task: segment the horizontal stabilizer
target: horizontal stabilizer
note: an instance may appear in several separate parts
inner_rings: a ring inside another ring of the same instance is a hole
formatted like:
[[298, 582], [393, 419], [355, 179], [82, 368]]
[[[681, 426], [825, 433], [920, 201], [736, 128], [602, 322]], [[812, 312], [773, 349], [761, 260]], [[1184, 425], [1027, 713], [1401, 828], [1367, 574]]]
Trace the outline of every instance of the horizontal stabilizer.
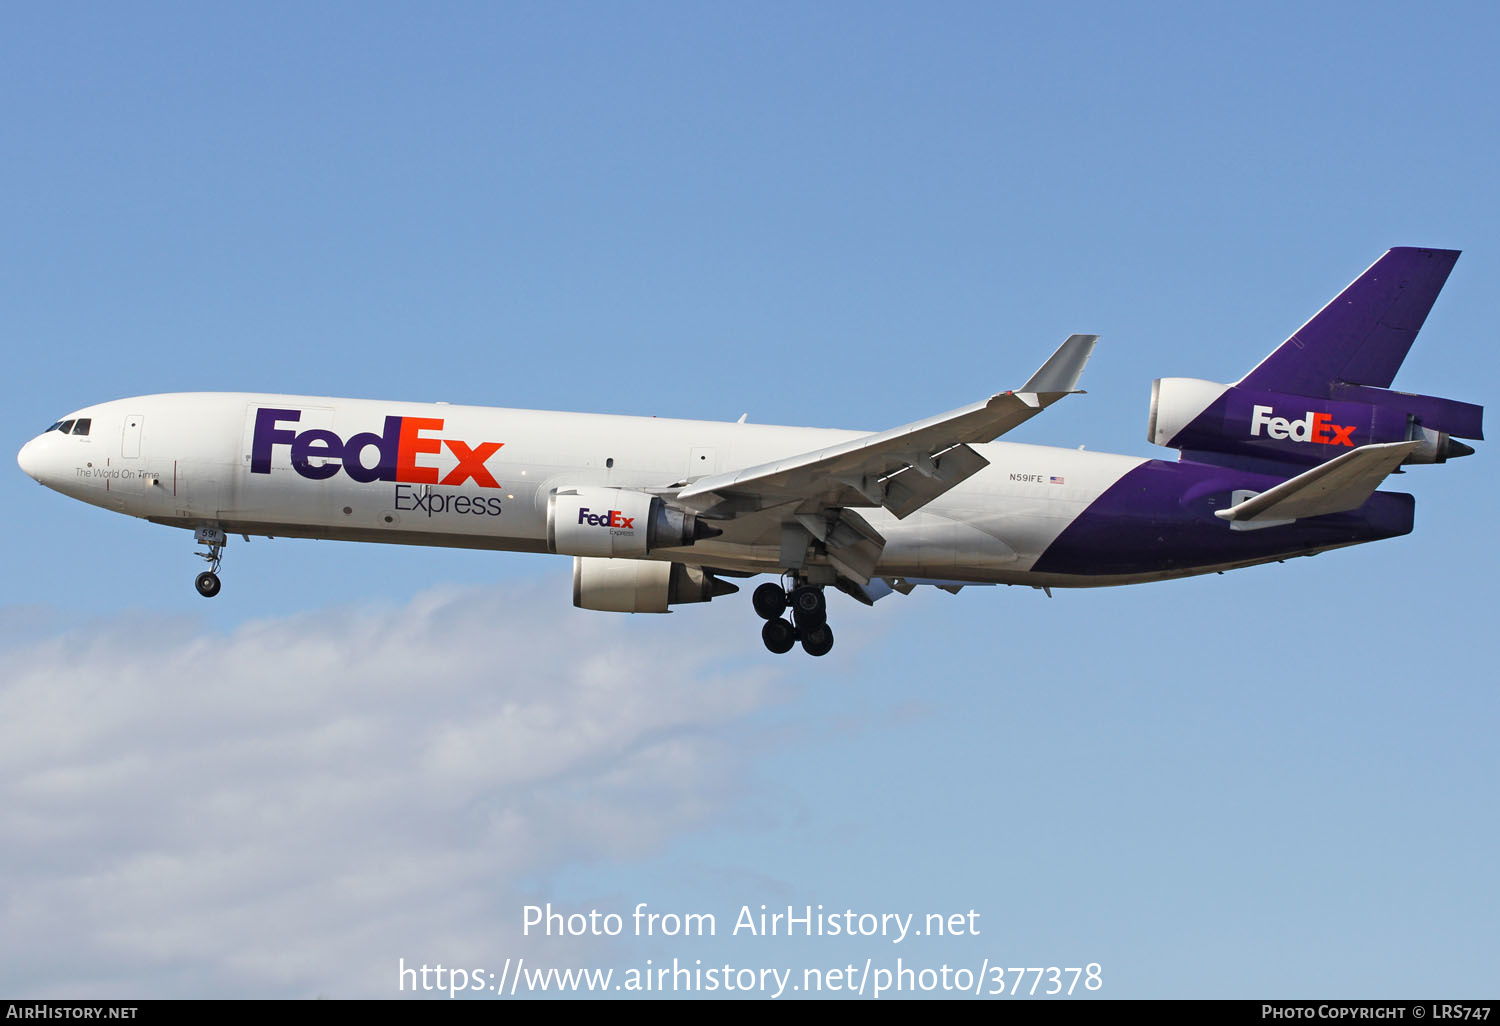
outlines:
[[1410, 441], [1363, 446], [1244, 500], [1229, 508], [1215, 512], [1216, 516], [1236, 524], [1284, 523], [1300, 518], [1321, 516], [1355, 509], [1364, 504], [1384, 479], [1422, 443]]

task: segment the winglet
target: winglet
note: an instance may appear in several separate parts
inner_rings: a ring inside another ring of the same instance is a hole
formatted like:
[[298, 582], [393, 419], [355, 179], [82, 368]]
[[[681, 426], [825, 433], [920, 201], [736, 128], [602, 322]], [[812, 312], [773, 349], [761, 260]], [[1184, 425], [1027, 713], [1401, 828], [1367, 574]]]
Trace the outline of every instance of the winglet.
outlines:
[[1026, 384], [1015, 390], [1018, 393], [1065, 393], [1074, 391], [1083, 370], [1100, 336], [1091, 334], [1074, 334], [1069, 336], [1047, 361], [1033, 374]]

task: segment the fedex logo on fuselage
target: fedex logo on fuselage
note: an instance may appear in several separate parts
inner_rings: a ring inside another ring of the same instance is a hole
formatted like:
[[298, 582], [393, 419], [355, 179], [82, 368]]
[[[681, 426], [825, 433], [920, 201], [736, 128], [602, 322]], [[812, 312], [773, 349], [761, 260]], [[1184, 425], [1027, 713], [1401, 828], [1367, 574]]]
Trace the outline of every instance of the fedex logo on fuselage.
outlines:
[[611, 510], [598, 514], [592, 513], [588, 507], [581, 507], [578, 516], [578, 525], [604, 526], [623, 529], [633, 529], [633, 522], [636, 517], [625, 517], [620, 510]]
[[[270, 474], [274, 447], [289, 445], [291, 466], [301, 477], [322, 481], [344, 470], [352, 480], [364, 483], [378, 481], [457, 486], [470, 480], [483, 489], [501, 487], [484, 463], [505, 443], [486, 442], [473, 446], [458, 440], [433, 437], [444, 428], [443, 418], [386, 416], [382, 433], [361, 432], [345, 440], [332, 430], [314, 427], [301, 432], [280, 425], [297, 423], [302, 415], [298, 409], [257, 409], [251, 451], [251, 474]], [[458, 461], [456, 466], [440, 479], [438, 468], [419, 464], [421, 457], [440, 453], [445, 446]]]
[[1272, 438], [1339, 446], [1355, 447], [1351, 437], [1357, 425], [1340, 426], [1332, 424], [1330, 414], [1308, 412], [1304, 418], [1293, 421], [1273, 415], [1273, 406], [1255, 405], [1252, 411], [1251, 437], [1259, 437], [1263, 427], [1267, 437]]

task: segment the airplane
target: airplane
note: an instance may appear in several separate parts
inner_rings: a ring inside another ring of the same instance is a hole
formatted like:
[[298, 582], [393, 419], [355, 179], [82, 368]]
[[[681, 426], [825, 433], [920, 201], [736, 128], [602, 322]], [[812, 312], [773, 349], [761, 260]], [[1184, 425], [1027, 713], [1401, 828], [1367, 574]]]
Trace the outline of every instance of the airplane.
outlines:
[[1237, 383], [1161, 377], [1152, 386], [1147, 438], [1179, 454], [1171, 461], [994, 440], [1073, 393], [1099, 336], [1074, 333], [1022, 385], [938, 415], [877, 433], [722, 422], [250, 393], [164, 393], [110, 401], [71, 412], [19, 450], [20, 468], [46, 487], [105, 509], [193, 532], [208, 566], [194, 582], [200, 595], [217, 596], [224, 549], [231, 535], [333, 539], [572, 555], [573, 605], [592, 610], [659, 613], [739, 592], [734, 580], [775, 573], [751, 594], [767, 650], [823, 656], [834, 646], [824, 589], [833, 588], [864, 604], [921, 586], [1026, 585], [1042, 589], [1122, 585], [1219, 572], [1406, 534], [1413, 528], [1414, 497], [1375, 489], [1402, 465], [1439, 463], [1475, 452], [1458, 438], [1482, 439], [1482, 406], [1391, 390], [1392, 381], [1459, 256], [1458, 250], [1392, 248]]

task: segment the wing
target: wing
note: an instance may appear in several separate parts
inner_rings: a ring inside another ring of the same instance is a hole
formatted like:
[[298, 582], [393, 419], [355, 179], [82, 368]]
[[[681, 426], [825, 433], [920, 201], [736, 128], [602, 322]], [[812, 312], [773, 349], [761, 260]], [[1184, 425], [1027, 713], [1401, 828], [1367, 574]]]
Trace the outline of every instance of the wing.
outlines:
[[703, 477], [676, 492], [675, 503], [710, 517], [734, 518], [775, 507], [788, 507], [791, 514], [815, 516], [834, 509], [883, 506], [902, 519], [989, 464], [967, 443], [991, 441], [1072, 392], [1099, 336], [1076, 334], [1069, 337], [1023, 386], [952, 411], [837, 445], [757, 466]]
[[714, 519], [772, 518], [780, 523], [782, 567], [802, 568], [812, 541], [836, 570], [839, 586], [867, 603], [877, 597], [868, 589], [886, 539], [854, 509], [884, 507], [903, 519], [989, 464], [969, 443], [991, 441], [1072, 392], [1099, 336], [1072, 334], [1021, 388], [930, 418], [774, 462], [701, 478], [675, 492], [673, 503]]

